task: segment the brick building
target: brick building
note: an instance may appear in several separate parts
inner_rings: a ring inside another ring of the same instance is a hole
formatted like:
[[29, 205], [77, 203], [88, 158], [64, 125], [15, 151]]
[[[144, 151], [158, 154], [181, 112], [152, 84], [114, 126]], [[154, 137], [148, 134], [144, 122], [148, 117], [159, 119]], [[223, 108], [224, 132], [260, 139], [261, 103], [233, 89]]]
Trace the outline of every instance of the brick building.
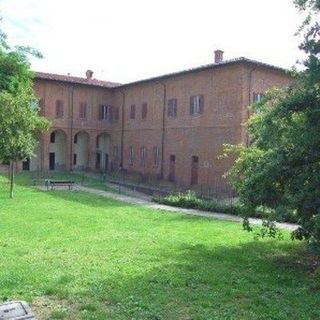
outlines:
[[218, 184], [224, 187], [224, 181], [221, 177], [231, 165], [231, 160], [217, 159], [224, 143], [247, 143], [247, 137], [244, 126], [248, 118], [247, 106], [257, 99], [261, 99], [265, 91], [274, 86], [286, 86], [290, 81], [289, 75], [281, 68], [244, 58], [223, 61], [223, 51], [216, 50], [214, 63], [196, 68], [127, 84], [120, 84], [96, 80], [92, 76], [92, 71], [88, 70], [85, 78], [41, 73], [36, 73], [35, 90], [40, 99], [41, 113], [53, 121], [51, 129], [41, 137], [36, 157], [24, 163], [24, 170], [117, 170], [121, 164], [125, 170], [173, 181], [184, 186], [201, 184], [206, 185]]

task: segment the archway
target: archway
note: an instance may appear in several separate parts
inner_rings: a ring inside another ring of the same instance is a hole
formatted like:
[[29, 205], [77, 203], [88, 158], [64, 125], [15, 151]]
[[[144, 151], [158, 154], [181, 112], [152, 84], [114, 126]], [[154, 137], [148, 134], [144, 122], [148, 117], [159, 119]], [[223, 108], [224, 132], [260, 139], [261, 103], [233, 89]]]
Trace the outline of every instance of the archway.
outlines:
[[110, 169], [110, 137], [107, 133], [103, 133], [97, 136], [96, 145], [96, 169], [106, 171]]
[[89, 166], [89, 135], [88, 133], [84, 131], [80, 131], [74, 135], [73, 142], [73, 169], [76, 170], [87, 170]]
[[67, 137], [66, 133], [62, 130], [59, 129], [54, 131], [50, 134], [49, 149], [49, 170], [66, 170], [67, 156]]

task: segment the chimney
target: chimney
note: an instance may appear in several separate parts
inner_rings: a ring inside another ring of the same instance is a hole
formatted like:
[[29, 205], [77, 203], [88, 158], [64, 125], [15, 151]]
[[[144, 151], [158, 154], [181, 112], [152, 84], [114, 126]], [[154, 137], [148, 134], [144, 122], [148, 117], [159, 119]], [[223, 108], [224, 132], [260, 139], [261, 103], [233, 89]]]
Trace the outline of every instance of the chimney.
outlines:
[[88, 80], [92, 79], [93, 73], [93, 71], [91, 70], [87, 70], [86, 72], [86, 76], [87, 80]]
[[215, 58], [215, 64], [217, 64], [223, 62], [223, 57], [224, 51], [220, 50], [216, 50], [215, 52], [214, 50]]

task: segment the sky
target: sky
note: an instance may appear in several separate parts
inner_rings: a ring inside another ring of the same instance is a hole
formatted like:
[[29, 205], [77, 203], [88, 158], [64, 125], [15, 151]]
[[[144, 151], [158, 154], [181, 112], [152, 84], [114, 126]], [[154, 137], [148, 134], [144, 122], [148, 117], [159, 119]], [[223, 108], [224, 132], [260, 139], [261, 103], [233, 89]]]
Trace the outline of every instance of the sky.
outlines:
[[289, 69], [303, 56], [298, 47], [300, 39], [294, 35], [303, 19], [303, 15], [295, 8], [291, 0], [114, 0], [0, 0], [1, 29], [7, 34], [10, 44], [32, 46], [44, 55], [43, 59], [31, 59], [32, 69], [37, 71], [84, 76], [87, 69], [94, 70], [94, 78], [122, 83], [126, 83], [168, 73], [182, 70], [214, 62], [214, 50], [219, 49], [223, 50], [225, 60], [243, 56]]

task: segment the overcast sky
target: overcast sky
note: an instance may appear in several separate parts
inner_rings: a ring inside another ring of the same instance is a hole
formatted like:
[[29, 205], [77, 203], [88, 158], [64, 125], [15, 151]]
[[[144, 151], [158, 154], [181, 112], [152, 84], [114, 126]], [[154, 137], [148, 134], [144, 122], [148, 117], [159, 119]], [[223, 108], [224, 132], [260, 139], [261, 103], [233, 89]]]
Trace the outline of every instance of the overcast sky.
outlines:
[[95, 78], [125, 83], [213, 62], [213, 50], [218, 49], [225, 50], [225, 60], [242, 56], [283, 67], [291, 67], [302, 56], [298, 49], [299, 39], [294, 36], [302, 20], [302, 16], [289, 0], [116, 0], [0, 0], [0, 14], [3, 18], [1, 27], [7, 34], [11, 44], [28, 45], [40, 50], [45, 58], [41, 60], [32, 60], [32, 68], [37, 71], [84, 76], [86, 69], [93, 69]]

